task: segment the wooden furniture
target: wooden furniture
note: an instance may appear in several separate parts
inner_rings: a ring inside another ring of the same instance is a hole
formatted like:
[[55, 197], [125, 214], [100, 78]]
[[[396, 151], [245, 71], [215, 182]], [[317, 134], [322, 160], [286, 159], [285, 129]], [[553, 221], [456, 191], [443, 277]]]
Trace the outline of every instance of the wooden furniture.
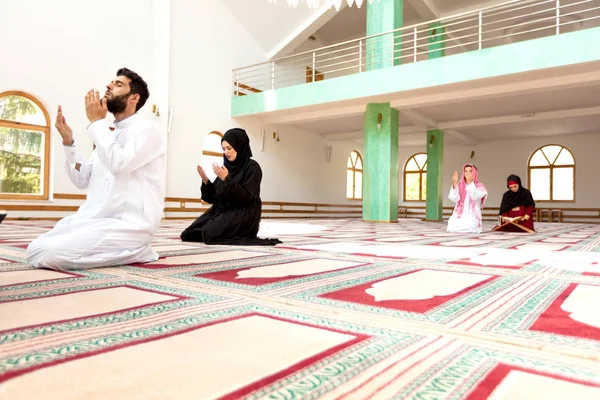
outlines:
[[[306, 83], [310, 83], [313, 82], [313, 70], [312, 68], [307, 66], [306, 69]], [[324, 80], [324, 74], [316, 70], [314, 72], [314, 81], [319, 81]]]
[[536, 232], [524, 226], [519, 223], [520, 221], [525, 220], [523, 216], [513, 218], [501, 216], [499, 219], [500, 224], [491, 229], [494, 231], [521, 231], [529, 233], [534, 233]]
[[556, 214], [556, 222], [562, 222], [562, 210], [558, 209], [551, 209], [549, 215], [549, 222], [553, 222], [554, 221], [554, 217]]
[[536, 209], [536, 220], [539, 222], [543, 222], [545, 218], [548, 222], [561, 222], [563, 221], [562, 214], [562, 210], [560, 209]]

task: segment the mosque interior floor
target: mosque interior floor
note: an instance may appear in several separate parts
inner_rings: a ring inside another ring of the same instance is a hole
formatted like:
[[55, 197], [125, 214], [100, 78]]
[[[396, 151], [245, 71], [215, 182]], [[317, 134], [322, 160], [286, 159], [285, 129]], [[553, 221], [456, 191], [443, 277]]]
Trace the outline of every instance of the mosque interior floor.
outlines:
[[536, 223], [537, 234], [490, 232], [492, 225], [487, 223], [482, 234], [453, 234], [445, 232], [445, 224], [404, 219], [395, 224], [366, 223], [358, 219], [263, 219], [259, 237], [277, 237], [284, 243], [274, 247], [211, 246], [180, 242], [179, 234], [191, 220], [165, 220], [153, 243], [161, 258], [153, 263], [79, 271], [34, 270], [25, 260], [27, 243], [54, 225], [48, 221], [4, 221], [0, 226], [0, 399], [163, 399], [314, 398], [337, 399], [600, 399], [600, 281], [600, 224]]

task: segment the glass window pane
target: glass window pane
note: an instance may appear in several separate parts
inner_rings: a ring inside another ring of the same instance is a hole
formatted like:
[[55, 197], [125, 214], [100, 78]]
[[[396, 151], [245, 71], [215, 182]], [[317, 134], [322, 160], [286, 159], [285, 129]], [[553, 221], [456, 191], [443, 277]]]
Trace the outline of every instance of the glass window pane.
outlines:
[[204, 141], [203, 146], [203, 151], [223, 152], [222, 151], [221, 142], [221, 138], [218, 134], [212, 133], [208, 135]]
[[538, 169], [531, 169], [530, 172], [531, 181], [530, 182], [530, 190], [535, 201], [536, 200], [550, 200], [550, 168], [542, 168]]
[[427, 162], [425, 162], [425, 164], [422, 169], [423, 171], [427, 171]]
[[567, 168], [554, 168], [552, 180], [553, 180], [552, 193], [553, 200], [574, 200], [574, 169], [571, 167]]
[[405, 173], [405, 199], [408, 200], [416, 200], [416, 201], [420, 200], [419, 191], [419, 183], [420, 173]]
[[352, 168], [353, 164], [352, 163], [351, 154], [348, 158], [347, 163], [347, 168]]
[[411, 158], [408, 162], [405, 168], [405, 171], [419, 171], [420, 169], [416, 162], [414, 157], [411, 157]]
[[8, 120], [43, 126], [48, 126], [44, 115], [42, 111], [35, 103], [24, 97], [16, 95], [11, 95], [0, 98], [0, 119]]
[[354, 197], [357, 199], [362, 199], [362, 172], [355, 172], [355, 184]]
[[421, 196], [421, 200], [426, 200], [427, 179], [427, 173], [424, 173], [420, 176], [422, 176], [422, 180], [421, 185], [422, 185]]
[[357, 169], [361, 169], [361, 171], [363, 167], [362, 163], [362, 160], [359, 156], [357, 159], [356, 166]]
[[427, 155], [425, 153], [421, 153], [414, 156], [419, 168], [419, 170], [423, 169], [427, 159]]
[[355, 151], [352, 151], [350, 155], [351, 160], [352, 164], [353, 167], [356, 164], [357, 154]]
[[547, 160], [543, 154], [541, 149], [534, 153], [534, 154], [531, 159], [529, 165], [532, 166], [545, 166], [549, 165], [548, 161]]
[[558, 156], [554, 164], [555, 166], [564, 165], [574, 165], [575, 163], [573, 156], [569, 150], [565, 148], [564, 147]]
[[349, 170], [347, 170], [347, 192], [346, 197], [349, 198], [353, 198], [354, 188], [353, 178], [354, 174], [353, 171]]
[[556, 159], [559, 153], [562, 148], [561, 146], [553, 145], [549, 145], [551, 146], [546, 146], [542, 148], [542, 150], [550, 164], [554, 164], [554, 162]]
[[41, 132], [29, 131], [11, 128], [0, 127], [0, 192], [11, 194], [43, 194], [43, 184], [42, 179], [44, 166], [42, 161], [44, 148], [44, 134]]

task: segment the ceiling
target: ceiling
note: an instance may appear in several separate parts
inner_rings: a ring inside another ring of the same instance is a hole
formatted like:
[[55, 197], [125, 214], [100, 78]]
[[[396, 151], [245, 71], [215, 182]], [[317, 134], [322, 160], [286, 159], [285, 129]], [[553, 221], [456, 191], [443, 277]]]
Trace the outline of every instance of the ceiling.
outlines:
[[[316, 36], [321, 40], [324, 45], [329, 45], [349, 40], [366, 36], [366, 8], [364, 5], [360, 8], [355, 7], [346, 7], [342, 9], [328, 22], [316, 32]], [[410, 25], [425, 21], [414, 9], [408, 1], [403, 2], [403, 25]]]
[[[266, 123], [285, 124], [322, 135], [330, 141], [347, 140], [360, 143], [362, 139], [364, 102], [392, 101], [392, 106], [400, 111], [399, 128], [399, 145], [417, 145], [425, 142], [427, 129], [441, 129], [446, 131], [446, 143], [476, 143], [524, 137], [600, 132], [600, 72], [584, 84], [568, 84], [554, 82], [550, 76], [543, 78], [550, 82], [544, 90], [530, 90], [528, 85], [546, 72], [540, 71], [526, 78], [516, 75], [497, 78], [510, 86], [511, 80], [519, 80], [518, 89], [501, 94], [458, 97], [456, 88], [445, 88], [446, 93], [441, 96], [439, 87], [421, 90], [417, 96], [431, 97], [435, 100], [420, 103], [409, 100], [411, 93], [400, 93], [400, 97], [364, 99], [359, 103], [348, 103], [344, 111], [336, 112], [333, 104], [331, 109], [313, 108], [289, 111], [293, 116], [281, 114], [265, 118]], [[333, 10], [311, 11], [303, 3], [296, 9], [289, 9], [283, 0], [277, 0], [277, 4], [269, 4], [267, 0], [223, 0], [246, 29], [264, 49], [280, 48], [292, 52], [307, 41], [308, 36], [315, 35], [318, 47], [365, 36], [366, 7], [344, 7], [337, 13]], [[485, 47], [509, 43], [513, 41], [531, 39], [549, 34], [542, 31], [546, 20], [553, 21], [553, 15], [532, 6], [530, 15], [490, 12], [485, 19], [488, 28], [483, 33], [483, 40], [487, 39]], [[404, 26], [446, 17], [507, 2], [506, 0], [403, 0]], [[469, 34], [478, 35], [475, 26], [456, 34], [448, 26], [448, 21], [444, 21], [451, 48], [446, 49], [446, 55], [477, 48], [459, 37]], [[561, 27], [561, 33], [583, 28], [596, 22], [581, 22], [587, 15], [580, 15], [578, 7], [590, 7], [578, 4], [569, 9], [571, 13], [560, 20], [571, 24]], [[472, 81], [464, 92], [477, 91], [479, 85], [488, 86], [494, 82]], [[561, 0], [561, 4], [575, 4], [580, 0]], [[589, 67], [600, 71], [600, 66], [588, 66], [585, 72], [591, 74]], [[569, 76], [583, 76], [572, 69]], [[418, 106], [407, 109], [406, 104], [423, 104]], [[516, 35], [508, 38], [493, 39], [497, 36]], [[287, 38], [286, 47], [281, 45], [282, 38]], [[541, 22], [535, 20], [540, 17], [546, 19]], [[301, 31], [296, 38], [289, 38]], [[403, 46], [411, 45], [403, 40]]]
[[315, 11], [310, 9], [303, 4], [295, 9], [288, 6], [285, 0], [279, 0], [272, 5], [268, 0], [221, 0], [237, 20], [253, 38], [266, 53], [273, 51], [282, 41], [294, 34], [297, 30], [314, 16]]
[[479, 1], [475, 0], [429, 0], [425, 3], [431, 3], [438, 11], [438, 17], [445, 17], [483, 8], [485, 7], [489, 7], [509, 2], [506, 0]]
[[[458, 14], [487, 8], [508, 2], [505, 0], [489, 0], [485, 1], [463, 0], [403, 0], [403, 26], [406, 27], [443, 18], [454, 17], [442, 22], [450, 24], [445, 28], [448, 35], [447, 55], [478, 49], [476, 42], [479, 32], [471, 14], [466, 17], [454, 18]], [[494, 9], [484, 14], [484, 26], [483, 39], [487, 47], [546, 36], [555, 29], [553, 4], [546, 2], [539, 5], [524, 8], [520, 7], [515, 12], [500, 12]], [[341, 10], [319, 29], [315, 34], [323, 46], [330, 45], [366, 36], [366, 6], [359, 9], [355, 7], [347, 7]], [[570, 5], [561, 18], [561, 32], [565, 33], [586, 27], [586, 24], [595, 24], [595, 21], [579, 21], [591, 16], [591, 12], [580, 14], [581, 10], [589, 10], [592, 6], [577, 0], [562, 0], [561, 5]], [[427, 34], [426, 30], [419, 34], [419, 52], [427, 51]], [[402, 44], [404, 48], [412, 48], [412, 35], [408, 33]], [[469, 21], [463, 24], [458, 21]]]
[[439, 122], [462, 120], [491, 117], [502, 115], [518, 115], [588, 107], [600, 105], [599, 86], [586, 86], [580, 87], [568, 88], [550, 96], [546, 94], [532, 93], [522, 94], [503, 101], [495, 99], [480, 100], [476, 102], [458, 102], [439, 106], [418, 108], [420, 113]]
[[549, 120], [533, 121], [529, 121], [525, 120], [521, 122], [493, 125], [471, 128], [462, 128], [461, 132], [473, 138], [475, 142], [479, 142], [502, 139], [503, 140], [527, 137], [543, 137], [559, 135], [566, 135], [588, 133], [596, 133], [600, 132], [600, 115], [589, 115], [591, 116], [573, 117], [569, 117]]
[[[424, 144], [426, 139], [425, 132], [429, 129], [443, 129], [446, 133], [446, 143], [451, 144], [470, 144], [519, 138], [600, 132], [600, 99], [597, 95], [600, 91], [600, 80], [583, 86], [559, 88], [523, 94], [519, 93], [485, 99], [473, 99], [465, 101], [455, 101], [431, 107], [426, 106], [407, 109], [399, 107], [399, 145], [415, 145]], [[349, 141], [361, 143], [363, 135], [363, 115], [360, 111], [353, 114], [308, 121], [290, 122], [291, 126], [319, 134], [331, 141]]]
[[[304, 1], [295, 9], [288, 6], [286, 0], [277, 0], [274, 4], [267, 0], [221, 0], [238, 22], [265, 52], [267, 60], [288, 55], [303, 44], [312, 35], [318, 36], [322, 44], [326, 45], [364, 36], [366, 28], [366, 1], [360, 9], [355, 6], [349, 8], [344, 1], [342, 7], [338, 13], [333, 9], [322, 8], [318, 10], [309, 9]], [[435, 20], [447, 14], [455, 14], [463, 11], [464, 6], [481, 8], [491, 4], [499, 3], [498, 0], [404, 0], [403, 7], [404, 26]]]
[[[474, 10], [489, 7], [498, 4], [506, 3], [508, 0], [404, 0], [403, 5], [403, 26], [409, 26], [424, 22], [431, 21], [444, 17], [459, 14], [468, 10]], [[315, 33], [325, 46], [349, 40], [366, 36], [366, 7], [363, 5], [360, 9], [356, 7], [346, 7], [342, 9], [330, 20]]]
[[[293, 125], [299, 128], [313, 132], [317, 132], [322, 135], [327, 135], [338, 134], [357, 131], [362, 131], [364, 119], [362, 114], [358, 114], [347, 117], [339, 118], [341, 117], [325, 118], [314, 121], [309, 121]], [[400, 119], [399, 124], [400, 127], [409, 127], [413, 126], [409, 121]]]

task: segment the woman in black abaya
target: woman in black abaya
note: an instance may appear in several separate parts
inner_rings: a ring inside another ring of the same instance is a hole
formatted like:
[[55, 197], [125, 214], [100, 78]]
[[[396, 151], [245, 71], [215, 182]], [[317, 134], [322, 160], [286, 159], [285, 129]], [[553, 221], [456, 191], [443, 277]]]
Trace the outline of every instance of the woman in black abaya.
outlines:
[[282, 242], [277, 239], [261, 239], [257, 237], [261, 215], [262, 202], [260, 196], [260, 186], [262, 178], [262, 171], [258, 163], [251, 158], [252, 154], [247, 134], [243, 129], [235, 128], [227, 131], [221, 141], [224, 154], [224, 166], [213, 165], [213, 169], [217, 177], [214, 182], [210, 181], [201, 166], [196, 167], [202, 180], [201, 197], [205, 202], [212, 204], [212, 207], [198, 218], [186, 229], [180, 235], [182, 241], [193, 242], [203, 242], [207, 244], [252, 245], [274, 245]]
[[508, 190], [504, 193], [499, 210], [499, 215], [512, 218], [519, 217], [523, 217], [523, 219], [518, 223], [534, 231], [534, 221], [535, 203], [532, 195], [530, 191], [522, 186], [520, 177], [516, 175], [510, 175], [507, 179], [507, 186]]

